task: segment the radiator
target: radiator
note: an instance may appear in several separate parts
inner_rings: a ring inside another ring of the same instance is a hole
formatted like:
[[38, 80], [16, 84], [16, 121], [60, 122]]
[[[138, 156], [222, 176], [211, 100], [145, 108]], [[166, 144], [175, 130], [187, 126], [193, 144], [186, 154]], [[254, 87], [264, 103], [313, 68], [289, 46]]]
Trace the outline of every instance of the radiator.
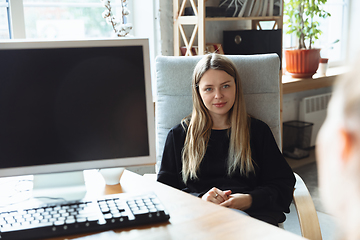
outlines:
[[313, 126], [310, 146], [315, 146], [316, 139], [318, 132], [326, 117], [327, 109], [328, 104], [331, 97], [331, 93], [326, 93], [328, 94], [323, 94], [304, 98], [300, 101], [299, 116], [299, 120], [301, 121], [310, 122], [314, 124]]

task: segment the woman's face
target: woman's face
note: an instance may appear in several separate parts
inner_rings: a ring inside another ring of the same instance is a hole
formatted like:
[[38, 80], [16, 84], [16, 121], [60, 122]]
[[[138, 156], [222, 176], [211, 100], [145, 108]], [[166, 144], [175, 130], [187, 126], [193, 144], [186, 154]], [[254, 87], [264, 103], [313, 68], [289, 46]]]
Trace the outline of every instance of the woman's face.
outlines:
[[221, 70], [217, 70], [209, 69], [202, 77], [199, 82], [199, 92], [202, 100], [204, 104], [209, 111], [212, 118], [224, 117], [228, 117], [229, 110], [233, 107], [235, 101], [236, 91], [236, 86], [234, 78], [232, 76]]

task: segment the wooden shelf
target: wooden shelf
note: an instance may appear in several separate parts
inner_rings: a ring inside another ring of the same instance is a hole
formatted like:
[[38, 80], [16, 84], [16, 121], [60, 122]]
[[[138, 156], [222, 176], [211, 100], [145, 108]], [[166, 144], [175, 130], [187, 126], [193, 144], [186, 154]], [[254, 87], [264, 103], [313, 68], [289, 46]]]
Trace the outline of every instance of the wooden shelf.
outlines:
[[233, 21], [248, 20], [252, 20], [269, 21], [277, 21], [283, 18], [281, 17], [283, 16], [274, 16], [270, 17], [268, 16], [266, 17], [260, 16], [256, 17], [206, 17], [205, 20], [208, 21]]
[[[278, 16], [267, 16], [245, 17], [206, 17], [206, 10], [205, 4], [206, 0], [173, 0], [173, 15], [174, 23], [173, 21], [174, 31], [174, 56], [180, 56], [181, 54], [180, 49], [181, 45], [185, 45], [188, 50], [185, 55], [188, 56], [192, 56], [192, 52], [191, 50], [193, 46], [198, 46], [198, 54], [201, 55], [205, 54], [206, 39], [206, 35], [205, 26], [206, 22], [217, 21], [251, 21], [251, 29], [261, 29], [260, 22], [265, 21], [275, 21], [272, 29], [282, 29], [283, 22], [282, 24], [283, 19], [282, 15]], [[193, 16], [185, 16], [184, 14], [186, 6], [191, 6], [192, 9], [195, 15]], [[188, 36], [183, 27], [185, 25], [193, 25], [194, 27], [192, 32], [190, 36]], [[197, 44], [194, 42], [197, 36]], [[279, 42], [280, 46], [283, 43]], [[183, 41], [183, 44], [180, 42]]]
[[337, 77], [347, 72], [349, 68], [345, 67], [334, 67], [336, 68], [332, 68], [328, 69], [327, 74], [326, 76], [320, 76], [316, 74], [311, 78], [293, 78], [289, 75], [283, 75], [282, 78], [283, 94], [287, 94], [292, 93], [304, 91], [326, 87], [329, 87], [333, 85]]

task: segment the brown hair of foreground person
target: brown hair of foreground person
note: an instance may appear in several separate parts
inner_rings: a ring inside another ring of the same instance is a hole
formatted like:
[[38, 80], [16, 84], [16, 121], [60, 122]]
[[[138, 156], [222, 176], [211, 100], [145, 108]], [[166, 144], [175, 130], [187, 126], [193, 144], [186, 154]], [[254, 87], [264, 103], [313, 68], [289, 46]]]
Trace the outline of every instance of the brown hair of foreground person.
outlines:
[[[334, 215], [339, 229], [339, 234], [341, 239], [360, 239], [360, 67], [352, 68], [350, 72], [337, 79], [329, 105], [326, 119], [318, 135], [316, 146], [316, 151], [318, 164], [319, 184], [322, 201], [329, 212]], [[359, 58], [356, 67], [360, 64]]]

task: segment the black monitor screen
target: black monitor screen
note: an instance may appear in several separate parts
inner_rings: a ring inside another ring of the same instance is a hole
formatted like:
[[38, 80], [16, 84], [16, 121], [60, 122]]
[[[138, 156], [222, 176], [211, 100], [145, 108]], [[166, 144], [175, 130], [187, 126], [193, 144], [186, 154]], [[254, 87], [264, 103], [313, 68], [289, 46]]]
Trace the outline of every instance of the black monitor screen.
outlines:
[[144, 81], [144, 67], [142, 46], [92, 47], [33, 49], [0, 49], [0, 168], [27, 166], [58, 163], [65, 163], [94, 160], [132, 157], [149, 155], [145, 86]]

